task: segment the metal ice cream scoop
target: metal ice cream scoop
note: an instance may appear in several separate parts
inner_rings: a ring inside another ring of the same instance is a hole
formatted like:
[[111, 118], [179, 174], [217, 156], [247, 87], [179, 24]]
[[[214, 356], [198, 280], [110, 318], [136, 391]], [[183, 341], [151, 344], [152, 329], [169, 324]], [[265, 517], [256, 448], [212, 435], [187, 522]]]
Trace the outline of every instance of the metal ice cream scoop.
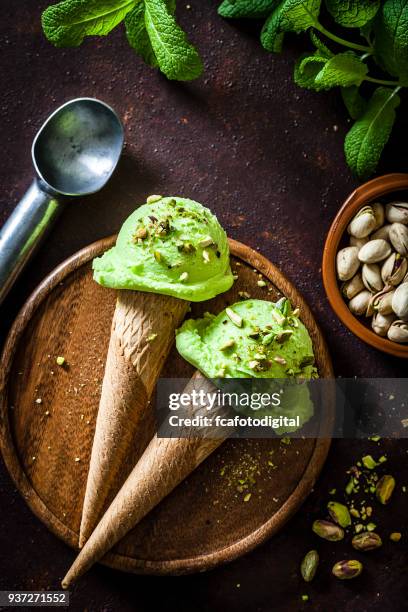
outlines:
[[32, 184], [0, 231], [0, 305], [13, 283], [59, 213], [70, 198], [80, 197], [97, 192], [105, 185], [111, 176], [120, 158], [124, 141], [123, 127], [116, 113], [108, 106], [99, 100], [87, 98], [79, 98], [64, 104], [49, 117], [37, 134], [32, 145], [32, 158], [37, 175]]

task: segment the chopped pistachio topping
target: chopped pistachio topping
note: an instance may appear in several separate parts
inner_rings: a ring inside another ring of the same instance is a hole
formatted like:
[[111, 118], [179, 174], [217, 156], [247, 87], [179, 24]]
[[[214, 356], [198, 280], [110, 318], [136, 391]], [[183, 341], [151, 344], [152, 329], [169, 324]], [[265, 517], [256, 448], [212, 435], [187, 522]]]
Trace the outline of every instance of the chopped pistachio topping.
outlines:
[[157, 202], [162, 199], [162, 196], [160, 195], [151, 195], [147, 197], [146, 203], [148, 204], [152, 204], [156, 202]]
[[229, 340], [228, 340], [223, 344], [220, 346], [220, 350], [223, 351], [236, 345], [235, 340], [231, 339]]
[[186, 271], [182, 273], [179, 278], [180, 281], [185, 281], [187, 280], [189, 275], [188, 276], [188, 271], [187, 273]]
[[231, 321], [232, 323], [238, 327], [242, 327], [243, 321], [243, 320], [235, 311], [230, 308], [227, 307], [225, 312], [228, 317]]
[[65, 358], [62, 356], [58, 356], [56, 359], [56, 361], [57, 365], [62, 366], [65, 364]]
[[145, 227], [141, 227], [135, 232], [134, 237], [137, 240], [145, 240], [148, 234], [147, 230]]
[[212, 240], [211, 236], [207, 236], [198, 243], [200, 247], [204, 248], [214, 244], [213, 239]]
[[287, 365], [287, 364], [286, 360], [282, 357], [280, 356], [276, 356], [274, 359], [275, 362], [281, 365]]
[[210, 262], [210, 258], [209, 253], [208, 251], [204, 249], [202, 253], [202, 256], [205, 263], [209, 263]]
[[158, 250], [154, 251], [154, 257], [157, 262], [161, 262], [162, 258], [161, 254]]

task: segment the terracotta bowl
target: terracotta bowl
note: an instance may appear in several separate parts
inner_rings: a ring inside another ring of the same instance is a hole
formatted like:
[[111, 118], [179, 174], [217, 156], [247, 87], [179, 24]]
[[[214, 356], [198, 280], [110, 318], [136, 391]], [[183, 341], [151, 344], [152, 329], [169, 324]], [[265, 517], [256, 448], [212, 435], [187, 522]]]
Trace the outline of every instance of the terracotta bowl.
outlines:
[[[408, 345], [395, 343], [374, 333], [368, 325], [364, 323], [364, 319], [355, 317], [350, 311], [340, 291], [339, 283], [337, 279], [335, 262], [337, 253], [342, 244], [343, 237], [352, 218], [361, 207], [371, 202], [380, 201], [385, 202], [394, 199], [403, 199], [408, 200], [408, 174], [400, 173], [395, 173], [378, 177], [363, 184], [351, 193], [336, 216], [329, 230], [324, 249], [322, 267], [323, 281], [326, 293], [332, 308], [340, 319], [355, 335], [368, 344], [384, 352], [403, 358], [408, 358]], [[405, 190], [406, 194], [397, 193]]]

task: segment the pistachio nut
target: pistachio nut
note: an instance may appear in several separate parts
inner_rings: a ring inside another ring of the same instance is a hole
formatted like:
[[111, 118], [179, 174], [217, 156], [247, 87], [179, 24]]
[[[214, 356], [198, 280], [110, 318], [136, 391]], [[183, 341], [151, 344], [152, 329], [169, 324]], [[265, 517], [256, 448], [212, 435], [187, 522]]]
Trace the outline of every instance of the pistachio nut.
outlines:
[[364, 532], [354, 536], [352, 540], [352, 545], [356, 550], [367, 551], [373, 550], [378, 548], [382, 546], [382, 539], [377, 533], [373, 532]]
[[389, 243], [383, 239], [377, 239], [375, 240], [371, 240], [368, 242], [359, 250], [358, 255], [359, 260], [364, 263], [376, 263], [385, 259], [391, 254], [391, 247]]
[[400, 223], [393, 223], [390, 228], [389, 233], [389, 238], [392, 244], [396, 251], [402, 255], [408, 255], [408, 227]]
[[388, 241], [389, 239], [389, 232], [391, 225], [392, 224], [386, 224], [381, 227], [371, 234], [370, 238], [371, 240], [378, 239], [383, 239]]
[[350, 238], [349, 242], [350, 246], [355, 246], [359, 249], [367, 243], [369, 239], [368, 237], [362, 238], [357, 238], [353, 236], [350, 236]]
[[329, 521], [323, 520], [315, 520], [313, 524], [312, 528], [315, 534], [324, 539], [331, 541], [338, 541], [344, 539], [344, 530], [339, 526]]
[[404, 202], [392, 202], [387, 204], [386, 209], [386, 216], [387, 220], [391, 223], [397, 222], [399, 223], [408, 224], [408, 203]]
[[351, 519], [350, 514], [348, 508], [344, 505], [340, 503], [335, 501], [330, 501], [327, 506], [329, 513], [331, 517], [336, 523], [342, 527], [348, 527], [351, 523]]
[[364, 290], [352, 298], [349, 302], [348, 306], [351, 312], [356, 315], [361, 315], [366, 314], [372, 295], [370, 291]]
[[384, 315], [379, 312], [374, 314], [372, 321], [372, 328], [375, 333], [381, 336], [386, 336], [389, 329], [395, 319], [395, 314], [390, 314]]
[[359, 249], [356, 247], [346, 247], [337, 252], [337, 271], [339, 279], [343, 281], [346, 281], [352, 278], [356, 273], [360, 265], [358, 257]]
[[381, 504], [385, 505], [389, 502], [395, 487], [396, 483], [394, 477], [390, 475], [385, 475], [377, 482], [376, 489], [376, 496], [378, 500]]
[[312, 550], [307, 553], [302, 561], [300, 569], [301, 570], [301, 574], [305, 582], [311, 582], [315, 575], [318, 567], [319, 561], [319, 556], [317, 550]]
[[357, 213], [350, 223], [348, 227], [348, 233], [353, 236], [357, 238], [363, 238], [368, 236], [376, 227], [377, 222], [374, 213], [372, 206], [365, 206]]
[[394, 312], [399, 318], [403, 319], [408, 317], [408, 283], [402, 283], [395, 291], [392, 301], [392, 308]]
[[377, 202], [371, 205], [376, 221], [376, 225], [374, 229], [375, 230], [383, 226], [385, 218], [385, 210], [383, 204], [379, 202]]
[[362, 270], [362, 279], [365, 287], [372, 293], [377, 293], [383, 289], [383, 283], [380, 268], [378, 264], [364, 264]]
[[395, 342], [399, 343], [404, 344], [408, 343], [408, 323], [401, 320], [397, 320], [391, 325], [388, 331], [387, 335], [389, 339]]
[[381, 272], [382, 280], [386, 285], [390, 285], [397, 286], [403, 279], [407, 272], [408, 264], [407, 259], [403, 257], [398, 253], [392, 253], [385, 261], [382, 265]]
[[351, 579], [356, 577], [360, 575], [362, 571], [363, 567], [361, 563], [357, 560], [343, 560], [338, 562], [333, 566], [332, 570], [332, 574], [336, 577], [340, 579]]
[[386, 285], [384, 289], [376, 294], [372, 297], [370, 306], [372, 310], [371, 314], [378, 312], [384, 315], [393, 313], [392, 305], [392, 301], [395, 290], [392, 286]]
[[341, 289], [343, 294], [347, 299], [351, 299], [360, 292], [364, 289], [364, 284], [362, 279], [361, 274], [358, 273], [349, 280], [343, 283]]

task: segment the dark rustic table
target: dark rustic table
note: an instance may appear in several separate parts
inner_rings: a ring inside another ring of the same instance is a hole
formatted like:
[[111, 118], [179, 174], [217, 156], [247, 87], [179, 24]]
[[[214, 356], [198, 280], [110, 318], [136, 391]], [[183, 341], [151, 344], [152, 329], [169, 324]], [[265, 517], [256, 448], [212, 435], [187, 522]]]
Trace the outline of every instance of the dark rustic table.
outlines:
[[[1, 309], [0, 330], [2, 340], [24, 300], [44, 276], [69, 255], [93, 241], [117, 231], [126, 216], [150, 193], [177, 193], [197, 199], [215, 211], [229, 235], [257, 249], [279, 266], [304, 294], [328, 338], [337, 376], [405, 377], [406, 363], [373, 350], [351, 335], [333, 315], [322, 288], [320, 266], [324, 237], [340, 204], [357, 183], [344, 164], [342, 145], [347, 126], [346, 113], [337, 94], [316, 94], [298, 89], [292, 82], [293, 58], [309, 44], [307, 37], [288, 40], [284, 54], [274, 57], [264, 53], [257, 38], [258, 25], [226, 22], [216, 15], [216, 0], [191, 0], [178, 3], [179, 19], [203, 55], [206, 73], [200, 80], [188, 84], [172, 83], [144, 65], [128, 46], [121, 28], [105, 39], [88, 40], [80, 49], [56, 50], [42, 36], [39, 17], [48, 1], [3, 0], [0, 26], [2, 89], [1, 107], [0, 224], [4, 222], [31, 181], [30, 144], [38, 128], [51, 111], [70, 98], [95, 95], [116, 108], [126, 127], [126, 151], [115, 177], [104, 192], [69, 206], [58, 224]], [[317, 542], [310, 530], [311, 521], [324, 511], [329, 489], [344, 486], [345, 470], [365, 452], [373, 449], [371, 442], [335, 441], [316, 489], [296, 516], [281, 533], [247, 556], [209, 573], [184, 577], [150, 577], [121, 574], [98, 565], [72, 591], [72, 610], [97, 610], [258, 611], [313, 609], [349, 611], [407, 609], [407, 545], [408, 495], [398, 490], [391, 506], [381, 513], [381, 528], [386, 541], [382, 550], [367, 555], [365, 572], [358, 580], [344, 583], [330, 577], [331, 563], [350, 554], [349, 546]], [[0, 469], [0, 589], [55, 589], [75, 554], [56, 538], [31, 514], [2, 465]], [[394, 137], [387, 147], [379, 172], [407, 170], [408, 152], [404, 135], [408, 121], [401, 111]], [[407, 444], [403, 441], [381, 441], [379, 448], [389, 456], [389, 468], [400, 484], [407, 483]], [[306, 550], [318, 546], [323, 560], [318, 579], [307, 588], [298, 576], [298, 563]], [[400, 544], [389, 543], [387, 534], [394, 529], [405, 533]], [[304, 605], [300, 597], [305, 592], [311, 599]]]

